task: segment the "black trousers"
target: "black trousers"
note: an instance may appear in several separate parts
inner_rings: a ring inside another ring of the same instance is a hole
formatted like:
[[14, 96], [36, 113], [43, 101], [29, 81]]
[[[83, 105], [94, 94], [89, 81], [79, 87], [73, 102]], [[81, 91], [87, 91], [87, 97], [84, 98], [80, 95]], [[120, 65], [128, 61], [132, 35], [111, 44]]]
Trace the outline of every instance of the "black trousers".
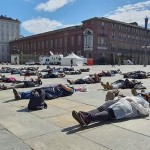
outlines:
[[96, 109], [89, 111], [88, 113], [91, 115], [92, 121], [102, 121], [106, 120], [115, 119], [116, 118], [112, 109], [108, 108], [108, 107], [117, 102], [119, 101], [117, 100], [111, 100], [104, 103], [104, 104]]

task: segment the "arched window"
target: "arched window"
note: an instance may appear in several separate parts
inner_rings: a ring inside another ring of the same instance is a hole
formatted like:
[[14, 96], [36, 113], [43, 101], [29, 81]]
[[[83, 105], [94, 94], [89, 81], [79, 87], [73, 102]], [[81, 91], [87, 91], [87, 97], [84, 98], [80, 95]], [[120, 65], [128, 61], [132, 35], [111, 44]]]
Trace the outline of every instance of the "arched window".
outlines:
[[89, 29], [87, 29], [83, 32], [84, 34], [84, 50], [92, 50], [93, 46], [93, 31]]

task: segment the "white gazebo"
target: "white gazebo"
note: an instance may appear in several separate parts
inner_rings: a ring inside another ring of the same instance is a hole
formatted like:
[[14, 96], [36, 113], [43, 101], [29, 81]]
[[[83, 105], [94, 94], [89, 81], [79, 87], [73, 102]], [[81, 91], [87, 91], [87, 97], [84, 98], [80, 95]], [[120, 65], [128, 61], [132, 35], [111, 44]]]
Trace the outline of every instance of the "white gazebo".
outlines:
[[70, 66], [71, 64], [71, 58], [73, 61], [73, 66], [83, 66], [85, 62], [86, 64], [87, 62], [87, 58], [83, 58], [78, 56], [73, 53], [71, 53], [71, 54], [67, 56], [62, 58], [61, 61], [61, 66]]

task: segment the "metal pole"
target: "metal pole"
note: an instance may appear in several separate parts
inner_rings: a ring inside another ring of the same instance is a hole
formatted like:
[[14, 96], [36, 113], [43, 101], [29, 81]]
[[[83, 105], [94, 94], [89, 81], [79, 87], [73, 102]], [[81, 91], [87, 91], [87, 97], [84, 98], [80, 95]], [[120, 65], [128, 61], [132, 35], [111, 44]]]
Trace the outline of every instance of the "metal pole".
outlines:
[[144, 67], [146, 67], [147, 61], [146, 57], [147, 47], [148, 46], [147, 43], [148, 45], [147, 41], [148, 37], [147, 26], [148, 22], [148, 18], [146, 16], [145, 21], [145, 25], [146, 39], [145, 49], [144, 58]]
[[145, 46], [144, 57], [144, 67], [146, 67], [146, 50], [147, 46]]

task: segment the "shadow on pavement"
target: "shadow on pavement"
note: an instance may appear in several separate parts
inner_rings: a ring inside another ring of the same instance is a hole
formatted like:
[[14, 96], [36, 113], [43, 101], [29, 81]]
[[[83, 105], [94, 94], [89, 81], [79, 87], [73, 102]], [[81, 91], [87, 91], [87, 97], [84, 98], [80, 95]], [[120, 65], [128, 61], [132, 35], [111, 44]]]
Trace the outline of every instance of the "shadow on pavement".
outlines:
[[19, 101], [15, 99], [11, 99], [11, 100], [4, 101], [3, 103], [7, 103], [15, 101]]
[[[107, 124], [108, 126], [108, 124], [112, 124], [113, 126], [113, 123], [125, 122], [126, 121], [134, 119], [141, 119], [141, 117], [136, 117], [135, 118], [127, 119], [113, 120], [100, 122], [96, 122], [91, 124], [87, 126], [76, 125], [71, 127], [65, 128], [62, 130], [60, 131], [65, 132], [67, 133], [65, 134], [69, 134], [67, 135], [72, 134], [73, 134], [80, 131], [84, 131], [84, 130], [97, 127]], [[146, 118], [144, 117], [142, 117], [142, 118]]]

